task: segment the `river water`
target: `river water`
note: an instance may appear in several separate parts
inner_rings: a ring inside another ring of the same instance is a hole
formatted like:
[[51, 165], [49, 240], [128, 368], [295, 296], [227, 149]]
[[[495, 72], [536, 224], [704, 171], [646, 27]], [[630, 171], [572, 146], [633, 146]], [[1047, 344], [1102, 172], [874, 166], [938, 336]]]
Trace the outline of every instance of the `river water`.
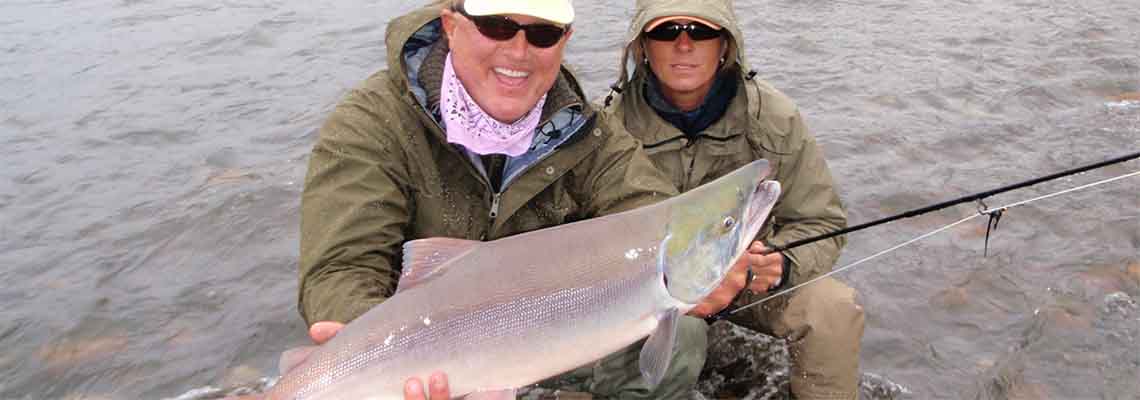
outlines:
[[[279, 351], [306, 342], [304, 326], [295, 309], [299, 196], [309, 150], [322, 121], [344, 92], [383, 66], [385, 21], [417, 5], [393, 1], [8, 0], [0, 4], [0, 282], [0, 399], [158, 399], [249, 383], [274, 375]], [[740, 0], [735, 4], [744, 27], [749, 59], [760, 75], [796, 99], [829, 159], [853, 224], [1140, 149], [1140, 1], [936, 1]], [[1006, 213], [983, 255], [985, 221], [982, 217], [838, 275], [859, 290], [868, 315], [861, 369], [905, 386], [908, 399], [1140, 399], [1140, 176], [1028, 204]], [[633, 2], [577, 1], [576, 32], [567, 53], [591, 96], [601, 96], [616, 73], [618, 49]], [[972, 204], [850, 235], [842, 266], [974, 213]], [[1139, 170], [1140, 162], [1131, 162], [992, 198], [986, 203], [1000, 205]]]

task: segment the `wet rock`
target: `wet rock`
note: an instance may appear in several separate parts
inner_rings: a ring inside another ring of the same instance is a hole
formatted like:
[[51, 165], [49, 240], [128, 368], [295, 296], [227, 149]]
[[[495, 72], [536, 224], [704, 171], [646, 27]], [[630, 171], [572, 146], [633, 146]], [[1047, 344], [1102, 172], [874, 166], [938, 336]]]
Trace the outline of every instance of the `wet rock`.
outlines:
[[1025, 374], [1027, 363], [1022, 354], [1018, 353], [1009, 356], [992, 369], [984, 373], [983, 378], [974, 395], [962, 397], [981, 400], [1015, 400], [1050, 399], [1045, 387], [1039, 384], [1026, 381]]
[[196, 338], [192, 329], [186, 328], [179, 328], [164, 340], [168, 345], [175, 346], [183, 346], [191, 344]]
[[1089, 369], [1092, 368], [1096, 368], [1105, 365], [1109, 362], [1109, 357], [1104, 354], [1089, 352], [1063, 352], [1061, 355], [1061, 359], [1065, 361], [1066, 365], [1070, 365], [1074, 367]]
[[879, 105], [895, 109], [905, 109], [909, 106], [898, 97], [898, 96], [890, 94], [882, 95], [876, 96], [870, 99], [870, 101]]
[[1050, 395], [1049, 388], [1047, 385], [1039, 383], [1023, 383], [1014, 385], [1009, 388], [1007, 394], [1009, 400], [1043, 400], [1055, 398], [1056, 397]]
[[931, 304], [937, 306], [948, 309], [954, 309], [962, 307], [968, 304], [968, 299], [969, 297], [965, 288], [959, 287], [953, 287], [941, 291], [931, 298]]
[[109, 396], [103, 395], [81, 394], [70, 394], [72, 395], [67, 395], [61, 398], [61, 400], [114, 400], [115, 398]]
[[270, 378], [264, 377], [257, 380], [254, 384], [232, 388], [221, 391], [223, 398], [231, 396], [239, 396], [263, 393], [274, 385], [279, 377]]
[[251, 382], [256, 382], [260, 378], [264, 376], [258, 369], [248, 365], [238, 365], [238, 366], [230, 368], [225, 374], [222, 380], [222, 384], [227, 387], [233, 387]]
[[860, 399], [900, 399], [904, 398], [903, 396], [911, 394], [910, 390], [903, 386], [888, 380], [878, 375], [870, 373], [863, 373], [860, 383]]
[[1112, 314], [1128, 315], [1140, 307], [1134, 299], [1126, 293], [1122, 292], [1116, 292], [1105, 296], [1102, 309], [1105, 313]]
[[996, 366], [996, 361], [992, 359], [988, 358], [982, 358], [975, 363], [978, 369], [983, 370], [991, 369]]
[[54, 367], [70, 366], [75, 364], [88, 362], [106, 357], [125, 349], [129, 343], [126, 337], [103, 337], [87, 339], [67, 339], [41, 347], [37, 354], [43, 362]]
[[1061, 328], [1070, 329], [1087, 330], [1092, 328], [1092, 321], [1087, 317], [1071, 310], [1060, 307], [1049, 307], [1035, 311], [1039, 330], [1047, 326]]
[[222, 170], [212, 172], [206, 180], [205, 186], [211, 186], [255, 180], [261, 177], [254, 173], [236, 169], [224, 169]]
[[740, 327], [728, 322], [722, 321], [713, 324], [709, 330], [709, 352], [697, 389], [704, 396], [709, 398], [764, 399], [787, 398], [789, 391], [790, 356], [785, 341]]
[[1134, 281], [1136, 285], [1140, 285], [1140, 263], [1135, 263], [1126, 267], [1126, 274], [1130, 279]]
[[1127, 92], [1111, 97], [1112, 100], [1117, 101], [1140, 101], [1140, 92]]
[[254, 395], [263, 393], [276, 383], [277, 378], [266, 378], [264, 377], [245, 384], [226, 388], [221, 388], [210, 386], [193, 389], [178, 396], [164, 399], [165, 400], [211, 400], [228, 399], [234, 396], [239, 396]]
[[[784, 340], [743, 328], [722, 320], [709, 327], [709, 354], [696, 391], [691, 399], [730, 399], [751, 400], [788, 399], [790, 395], [790, 354]], [[881, 376], [871, 373], [863, 373], [860, 382], [860, 399], [867, 400], [881, 399], [885, 400], [902, 399], [911, 393], [908, 389]]]
[[1098, 266], [1074, 275], [1074, 279], [1071, 283], [1074, 287], [1079, 288], [1089, 293], [1107, 293], [1123, 291], [1128, 285], [1128, 279], [1118, 266]]

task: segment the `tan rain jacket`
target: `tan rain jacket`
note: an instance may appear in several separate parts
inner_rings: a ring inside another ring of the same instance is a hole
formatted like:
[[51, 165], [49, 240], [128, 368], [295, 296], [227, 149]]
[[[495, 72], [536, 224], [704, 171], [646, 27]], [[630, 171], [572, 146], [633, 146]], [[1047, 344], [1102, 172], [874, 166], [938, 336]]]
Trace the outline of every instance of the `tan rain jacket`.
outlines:
[[[436, 4], [395, 19], [389, 24], [386, 36], [388, 69], [377, 73], [347, 95], [324, 124], [311, 155], [302, 201], [299, 310], [308, 323], [326, 320], [348, 322], [393, 294], [401, 268], [401, 246], [405, 241], [432, 236], [488, 240], [647, 205], [674, 195], [677, 191], [657, 169], [619, 122], [599, 114], [587, 103], [575, 77], [565, 68], [548, 96], [536, 142], [538, 147], [506, 163], [503, 191], [493, 192], [481, 164], [461, 149], [447, 143], [439, 122], [429, 110], [437, 105], [443, 62], [447, 49]], [[538, 246], [560, 246], [560, 242], [534, 244]]]
[[[723, 175], [755, 159], [767, 159], [773, 166], [775, 180], [781, 183], [784, 191], [759, 239], [767, 243], [784, 244], [846, 227], [846, 217], [821, 150], [807, 128], [794, 102], [769, 84], [755, 77], [743, 58], [742, 35], [729, 0], [638, 0], [633, 22], [628, 33], [617, 90], [607, 101], [605, 112], [622, 121], [627, 129], [642, 142], [652, 161], [669, 176], [680, 191], [684, 192]], [[647, 24], [658, 17], [676, 15], [696, 16], [721, 25], [735, 38], [737, 59], [726, 62], [738, 64], [734, 69], [739, 80], [737, 94], [723, 117], [692, 140], [656, 114], [644, 97], [644, 82], [651, 70], [640, 60], [632, 60], [638, 36]], [[782, 286], [800, 283], [830, 271], [846, 241], [840, 237], [785, 251], [792, 264], [790, 280]], [[634, 71], [627, 71], [627, 65], [636, 65]]]

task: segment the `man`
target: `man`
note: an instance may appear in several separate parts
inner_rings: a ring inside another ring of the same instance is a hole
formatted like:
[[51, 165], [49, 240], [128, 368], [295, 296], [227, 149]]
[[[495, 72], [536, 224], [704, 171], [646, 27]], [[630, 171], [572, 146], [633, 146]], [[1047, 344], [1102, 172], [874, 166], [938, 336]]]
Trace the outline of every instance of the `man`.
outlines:
[[[756, 77], [743, 60], [743, 38], [729, 0], [638, 0], [616, 89], [621, 94], [608, 98], [605, 112], [621, 120], [626, 128], [643, 143], [653, 162], [667, 174], [682, 193], [704, 184], [758, 158], [768, 159], [784, 191], [759, 238], [718, 289], [690, 313], [700, 317], [711, 316], [731, 305], [747, 305], [783, 288], [810, 280], [831, 269], [845, 241], [840, 237], [782, 252], [763, 254], [770, 244], [783, 244], [844, 228], [847, 220], [823, 156], [792, 100]], [[863, 310], [854, 302], [854, 290], [833, 279], [825, 279], [791, 294], [734, 315], [730, 321], [787, 339], [792, 359], [791, 392], [798, 399], [851, 399], [857, 397], [859, 344], [863, 329]], [[631, 75], [626, 74], [627, 59], [636, 66]]]
[[[647, 205], [677, 193], [671, 184], [656, 170], [635, 141], [617, 122], [601, 116], [586, 102], [574, 76], [561, 66], [563, 51], [572, 31], [573, 10], [569, 0], [469, 0], [462, 2], [443, 1], [392, 20], [386, 34], [388, 70], [377, 73], [347, 95], [325, 123], [312, 153], [303, 195], [299, 307], [315, 342], [326, 342], [339, 328], [393, 294], [400, 274], [402, 243], [413, 239], [439, 237], [489, 240]], [[664, 383], [650, 391], [636, 368], [640, 343], [586, 368], [588, 389], [601, 397], [642, 398], [674, 398], [690, 391], [705, 360], [705, 325], [692, 317], [680, 325], [674, 359]], [[447, 398], [445, 370], [431, 378], [428, 390], [434, 398]], [[408, 399], [424, 398], [423, 382], [409, 378], [404, 391]]]

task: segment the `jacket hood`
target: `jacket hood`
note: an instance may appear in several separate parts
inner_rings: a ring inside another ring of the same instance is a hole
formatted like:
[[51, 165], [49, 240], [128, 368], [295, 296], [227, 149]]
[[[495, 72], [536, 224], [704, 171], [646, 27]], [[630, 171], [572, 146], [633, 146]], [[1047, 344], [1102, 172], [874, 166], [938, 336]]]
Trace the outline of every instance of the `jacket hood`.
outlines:
[[[634, 46], [638, 46], [638, 39], [645, 28], [657, 18], [671, 16], [691, 16], [707, 20], [723, 27], [734, 40], [737, 59], [725, 61], [738, 63], [740, 71], [749, 71], [743, 57], [742, 32], [733, 9], [733, 0], [637, 0], [635, 12], [625, 38], [618, 80], [615, 84], [615, 88], [620, 88], [632, 80], [634, 75], [646, 73], [644, 63], [632, 59]], [[633, 71], [629, 70], [630, 65], [634, 67]]]
[[418, 66], [409, 66], [407, 62], [409, 56], [421, 51], [426, 55], [427, 50], [443, 35], [442, 25], [438, 22], [443, 5], [437, 4], [421, 8], [392, 20], [387, 26], [385, 38], [388, 72], [394, 82], [398, 82], [402, 85], [399, 89], [403, 92], [409, 90], [408, 74], [410, 70], [413, 74]]

